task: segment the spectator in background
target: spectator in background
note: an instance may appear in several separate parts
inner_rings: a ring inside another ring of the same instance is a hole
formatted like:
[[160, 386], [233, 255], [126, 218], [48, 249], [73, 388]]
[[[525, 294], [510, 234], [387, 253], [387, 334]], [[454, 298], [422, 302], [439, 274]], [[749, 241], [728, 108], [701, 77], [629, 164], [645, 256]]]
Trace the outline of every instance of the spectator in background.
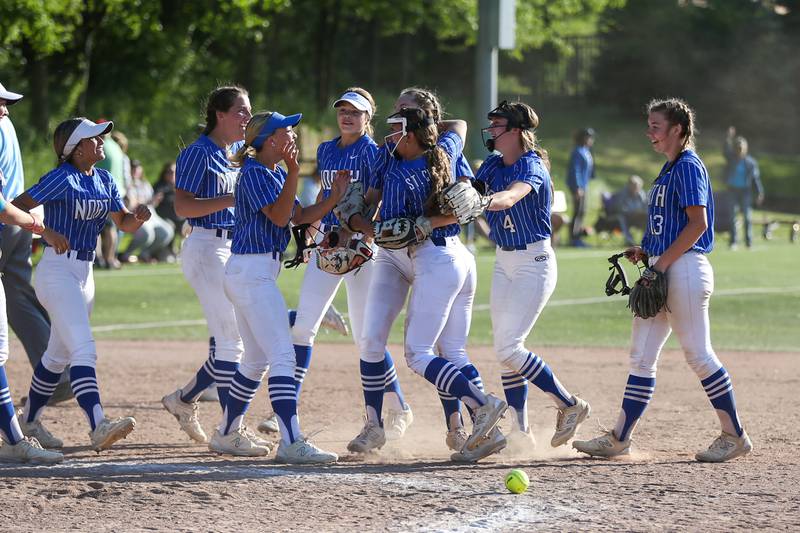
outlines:
[[647, 222], [647, 213], [648, 209], [647, 196], [643, 188], [643, 181], [638, 175], [632, 175], [628, 180], [626, 187], [616, 193], [612, 200], [612, 209], [617, 218], [620, 228], [624, 235], [627, 247], [636, 245], [630, 230], [631, 226], [644, 229]]
[[723, 155], [726, 161], [726, 165], [731, 163], [734, 158], [734, 143], [736, 136], [736, 130], [735, 126], [729, 126], [726, 133], [726, 137], [723, 146]]
[[[8, 319], [9, 325], [22, 343], [32, 367], [36, 367], [46, 350], [50, 334], [50, 322], [49, 317], [37, 298], [31, 284], [32, 273], [31, 254], [31, 233], [23, 230], [18, 226], [9, 224], [3, 227], [0, 239], [0, 273], [3, 277], [3, 289], [5, 293]], [[24, 191], [24, 173], [20, 149], [14, 125], [9, 117], [8, 108], [21, 100], [23, 95], [9, 91], [0, 84], [0, 190], [8, 203]], [[51, 400], [54, 403], [68, 399], [72, 396], [67, 373], [67, 377], [62, 378]]]
[[[153, 213], [149, 219], [145, 221], [135, 233], [129, 245], [121, 255], [121, 259], [125, 262], [133, 262], [134, 254], [138, 253], [138, 260], [145, 262], [158, 261], [166, 258], [168, 247], [174, 236], [174, 229], [170, 223]], [[129, 209], [133, 210], [142, 205], [149, 206], [153, 205], [154, 190], [144, 175], [143, 168], [139, 162], [135, 160], [131, 162], [131, 182], [127, 192], [127, 198], [126, 203]]]
[[762, 204], [764, 196], [764, 191], [757, 162], [753, 157], [748, 154], [748, 141], [743, 137], [739, 136], [734, 139], [732, 145], [732, 155], [726, 168], [726, 182], [731, 195], [733, 204], [730, 237], [730, 245], [732, 249], [736, 248], [738, 239], [736, 219], [738, 211], [742, 211], [744, 220], [745, 242], [749, 249], [752, 245], [752, 233], [751, 210], [753, 202], [753, 193], [755, 188], [757, 206]]
[[157, 215], [172, 225], [173, 229], [173, 237], [168, 246], [169, 253], [166, 257], [167, 261], [174, 260], [176, 254], [175, 243], [177, 236], [181, 234], [185, 219], [177, 215], [174, 207], [175, 201], [175, 185], [176, 181], [175, 177], [176, 165], [175, 161], [170, 161], [164, 164], [160, 173], [159, 178], [154, 187], [153, 203]]
[[584, 247], [589, 246], [582, 240], [583, 234], [583, 223], [587, 206], [587, 197], [589, 181], [594, 178], [594, 164], [591, 149], [593, 145], [595, 133], [592, 128], [586, 128], [577, 132], [575, 139], [575, 146], [571, 154], [567, 171], [567, 185], [572, 195], [573, 203], [573, 217], [571, 229], [571, 245], [578, 247]]
[[[127, 187], [125, 176], [125, 155], [122, 149], [110, 135], [103, 135], [105, 158], [98, 162], [95, 166], [109, 171], [112, 176], [122, 198], [126, 198]], [[101, 268], [109, 268], [116, 269], [120, 268], [120, 263], [116, 257], [119, 237], [117, 228], [109, 216], [100, 234], [99, 252], [95, 260]], [[101, 118], [98, 123], [109, 122]]]
[[302, 184], [302, 189], [298, 198], [301, 206], [306, 207], [316, 203], [319, 194], [321, 190], [320, 178], [317, 167], [315, 166], [313, 171], [310, 175], [306, 175], [301, 178]]

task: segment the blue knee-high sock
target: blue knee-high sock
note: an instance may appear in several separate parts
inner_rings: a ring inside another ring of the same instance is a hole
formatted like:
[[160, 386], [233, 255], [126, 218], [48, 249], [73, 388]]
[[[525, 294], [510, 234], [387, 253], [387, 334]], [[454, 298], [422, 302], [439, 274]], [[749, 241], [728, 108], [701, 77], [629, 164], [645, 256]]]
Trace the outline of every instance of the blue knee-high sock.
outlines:
[[736, 407], [732, 384], [729, 375], [724, 366], [712, 375], [701, 381], [707, 395], [712, 405], [718, 412], [721, 411], [727, 415], [728, 420], [721, 419], [723, 430], [729, 433], [734, 432], [737, 436], [741, 436], [743, 432]]
[[229, 389], [227, 393], [227, 400], [224, 413], [225, 424], [223, 430], [223, 434], [228, 434], [233, 430], [238, 429], [241, 425], [241, 421], [257, 391], [260, 382], [248, 378], [236, 371], [231, 380]]
[[59, 382], [61, 374], [47, 370], [40, 361], [37, 365], [33, 373], [26, 408], [26, 422], [30, 423], [35, 421], [44, 406], [45, 406], [55, 390]]
[[448, 393], [440, 390], [439, 389], [438, 393], [443, 410], [447, 429], [451, 430], [457, 427], [463, 426], [463, 421], [461, 417], [461, 401]]
[[522, 431], [528, 431], [527, 401], [528, 389], [527, 380], [521, 375], [514, 371], [505, 370], [502, 374], [501, 379], [505, 397], [508, 404], [514, 411], [516, 417], [518, 428]]
[[[459, 370], [476, 388], [482, 392], [484, 392], [484, 388], [482, 380], [478, 371], [476, 367], [471, 364], [467, 364]], [[467, 409], [469, 413], [470, 417], [474, 419], [474, 410], [467, 404]]]
[[209, 337], [209, 356], [207, 360], [192, 379], [193, 380], [182, 389], [180, 399], [186, 403], [193, 403], [201, 393], [215, 382], [214, 367], [216, 346], [214, 337]]
[[218, 396], [220, 405], [224, 413], [226, 407], [229, 395], [229, 391], [232, 380], [239, 366], [239, 362], [214, 360], [214, 374], [217, 387]]
[[300, 436], [299, 423], [297, 415], [297, 399], [294, 378], [289, 376], [271, 376], [268, 380], [269, 395], [273, 410], [278, 418], [279, 424], [281, 431], [281, 437], [284, 443], [291, 444], [295, 442]]
[[295, 310], [289, 310], [288, 315], [290, 326], [291, 328], [295, 325], [297, 315], [297, 311]]
[[70, 381], [73, 392], [80, 406], [85, 413], [88, 419], [92, 430], [94, 430], [103, 418], [103, 410], [100, 401], [99, 389], [98, 387], [95, 368], [88, 366], [72, 366], [70, 369]]
[[375, 362], [368, 362], [361, 359], [360, 364], [361, 380], [367, 416], [367, 420], [377, 423], [382, 426], [382, 410], [386, 378], [386, 370], [385, 361]]
[[4, 365], [0, 365], [0, 435], [6, 443], [13, 445], [17, 444], [23, 437], [15, 412]]
[[295, 378], [296, 396], [299, 398], [303, 382], [311, 362], [312, 354], [312, 346], [303, 346], [294, 344], [294, 348], [296, 365], [295, 363]]
[[573, 406], [576, 402], [572, 399], [572, 395], [568, 392], [554, 375], [549, 366], [538, 356], [529, 351], [518, 373], [524, 376], [532, 383], [544, 392], [551, 396], [561, 406]]
[[634, 427], [643, 414], [652, 398], [655, 387], [655, 378], [645, 378], [632, 375], [629, 375], [625, 391], [623, 396], [622, 409], [620, 416], [614, 431], [616, 438], [621, 441], [628, 440]]
[[483, 399], [472, 389], [473, 385], [470, 382], [459, 370], [455, 365], [440, 357], [433, 357], [424, 370], [424, 377], [441, 391], [445, 392], [461, 400], [466, 404], [472, 403], [476, 407], [484, 404]]
[[406, 406], [404, 397], [396, 371], [394, 363], [389, 351], [385, 350], [384, 358], [385, 372], [386, 379], [384, 393], [392, 393], [396, 394], [401, 405]]

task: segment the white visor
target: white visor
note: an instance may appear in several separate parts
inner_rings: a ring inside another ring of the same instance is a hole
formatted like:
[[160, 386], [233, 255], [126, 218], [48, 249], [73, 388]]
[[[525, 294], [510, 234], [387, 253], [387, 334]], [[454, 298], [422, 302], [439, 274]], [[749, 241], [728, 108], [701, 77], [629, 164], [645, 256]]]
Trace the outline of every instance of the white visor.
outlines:
[[361, 94], [351, 91], [343, 94], [333, 105], [334, 108], [338, 107], [341, 103], [347, 102], [354, 106], [357, 110], [366, 112], [371, 115], [372, 111], [372, 107], [369, 101]]
[[83, 119], [79, 125], [75, 129], [70, 136], [62, 151], [61, 157], [67, 158], [72, 152], [81, 140], [91, 138], [108, 133], [113, 129], [113, 121], [97, 124], [87, 119]]
[[17, 93], [7, 90], [0, 82], [0, 98], [6, 101], [7, 105], [12, 105], [24, 97], [22, 94]]

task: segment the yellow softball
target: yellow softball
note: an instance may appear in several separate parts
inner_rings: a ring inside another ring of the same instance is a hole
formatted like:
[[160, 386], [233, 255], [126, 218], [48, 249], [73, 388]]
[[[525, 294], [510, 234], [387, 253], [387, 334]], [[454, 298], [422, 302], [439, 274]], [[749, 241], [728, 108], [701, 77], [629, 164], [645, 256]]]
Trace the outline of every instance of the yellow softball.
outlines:
[[523, 470], [517, 469], [513, 469], [505, 476], [505, 485], [509, 491], [515, 494], [520, 494], [526, 491], [530, 483], [528, 476]]

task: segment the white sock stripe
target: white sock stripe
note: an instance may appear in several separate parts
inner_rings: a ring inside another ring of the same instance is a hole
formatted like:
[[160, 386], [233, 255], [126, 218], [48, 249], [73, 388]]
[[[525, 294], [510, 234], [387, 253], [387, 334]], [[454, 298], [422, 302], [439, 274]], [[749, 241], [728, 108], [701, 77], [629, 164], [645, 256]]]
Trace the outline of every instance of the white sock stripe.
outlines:
[[624, 395], [628, 397], [632, 397], [641, 398], [648, 402], [652, 399], [652, 393], [650, 394], [644, 393], [640, 391], [634, 391], [625, 389]]
[[724, 380], [729, 379], [729, 376], [727, 372], [724, 372], [723, 374], [714, 381], [706, 385], [705, 384], [703, 389], [708, 390]]
[[373, 386], [378, 386], [380, 385], [381, 387], [385, 386], [385, 380], [382, 378], [365, 378], [363, 375], [361, 381], [362, 385]]
[[382, 391], [386, 388], [384, 384], [376, 385], [368, 385], [362, 384], [362, 390], [368, 392], [373, 392]]
[[446, 376], [443, 385], [442, 390], [449, 391], [453, 383], [457, 378], [461, 374], [456, 367], [452, 367], [452, 371]]
[[539, 359], [537, 364], [532, 371], [526, 374], [527, 379], [532, 382], [534, 381], [545, 367], [544, 361], [541, 359]]
[[391, 382], [397, 379], [397, 375], [396, 370], [392, 369], [392, 371], [386, 373], [385, 376], [385, 381], [387, 382]]
[[52, 395], [55, 389], [55, 386], [51, 389], [43, 389], [37, 385], [36, 385], [32, 383], [31, 386], [31, 390], [41, 395], [48, 396]]
[[214, 377], [216, 373], [212, 363], [207, 360], [204, 364], [202, 368], [210, 375]]
[[537, 361], [541, 360], [539, 357], [532, 354], [529, 354], [526, 358], [525, 362], [518, 373], [524, 376], [528, 374], [537, 365]]
[[79, 390], [75, 390], [73, 391], [75, 396], [78, 397], [84, 396], [88, 394], [95, 393], [99, 395], [99, 389], [95, 386], [87, 386]]
[[295, 391], [295, 383], [285, 383], [273, 384], [275, 383], [267, 385], [270, 392], [274, 391], [278, 392], [288, 390]]
[[626, 393], [626, 394], [623, 395], [623, 399], [626, 399], [639, 402], [640, 403], [648, 404], [650, 400], [649, 398], [644, 398], [636, 396], [633, 396]]
[[731, 388], [732, 386], [730, 379], [728, 379], [713, 388], [708, 388], [705, 390], [707, 395], [711, 395], [715, 394], [721, 390], [727, 388]]
[[96, 377], [94, 376], [87, 376], [85, 377], [80, 378], [73, 380], [71, 380], [71, 385], [73, 386], [81, 384], [87, 382], [96, 382]]
[[86, 382], [88, 383], [83, 383], [79, 385], [73, 385], [72, 388], [73, 391], [76, 395], [81, 391], [87, 388], [92, 388], [97, 389], [99, 385], [95, 382]]
[[258, 389], [261, 383], [256, 383], [250, 387], [250, 385], [234, 379], [229, 382], [231, 388], [235, 388], [241, 391], [248, 392], [252, 391], [254, 394]]
[[518, 374], [514, 374], [514, 375], [507, 377], [503, 377], [501, 381], [504, 383], [515, 383], [522, 382], [526, 381], [526, 378], [522, 375]]
[[713, 395], [709, 394], [708, 398], [710, 399], [708, 400], [713, 400], [717, 398], [725, 395], [732, 391], [732, 387], [727, 387], [729, 388], [724, 389]]
[[296, 401], [296, 399], [297, 399], [295, 394], [289, 394], [284, 393], [280, 394], [271, 394], [269, 395], [271, 403], [272, 402], [284, 400]]
[[234, 398], [242, 402], [249, 403], [255, 398], [255, 394], [249, 395], [251, 394], [244, 394], [239, 391], [232, 389], [228, 391], [228, 398]]
[[57, 387], [60, 377], [54, 382], [45, 381], [41, 379], [35, 374], [33, 374], [32, 379], [32, 384], [35, 383], [39, 385], [43, 388], [51, 388], [55, 389]]
[[437, 376], [434, 381], [437, 388], [441, 390], [448, 390], [448, 386], [444, 385], [449, 382], [459, 370], [454, 365], [444, 365], [440, 370]]
[[643, 391], [652, 392], [655, 390], [655, 386], [645, 386], [629, 384], [626, 384], [626, 389], [637, 389]]
[[232, 377], [236, 374], [236, 370], [228, 370], [214, 369], [215, 371], [214, 373], [215, 377], [219, 377], [220, 375]]
[[230, 394], [230, 391], [235, 391], [240, 394], [251, 395], [255, 395], [259, 387], [250, 388], [238, 382], [233, 381], [228, 389]]

